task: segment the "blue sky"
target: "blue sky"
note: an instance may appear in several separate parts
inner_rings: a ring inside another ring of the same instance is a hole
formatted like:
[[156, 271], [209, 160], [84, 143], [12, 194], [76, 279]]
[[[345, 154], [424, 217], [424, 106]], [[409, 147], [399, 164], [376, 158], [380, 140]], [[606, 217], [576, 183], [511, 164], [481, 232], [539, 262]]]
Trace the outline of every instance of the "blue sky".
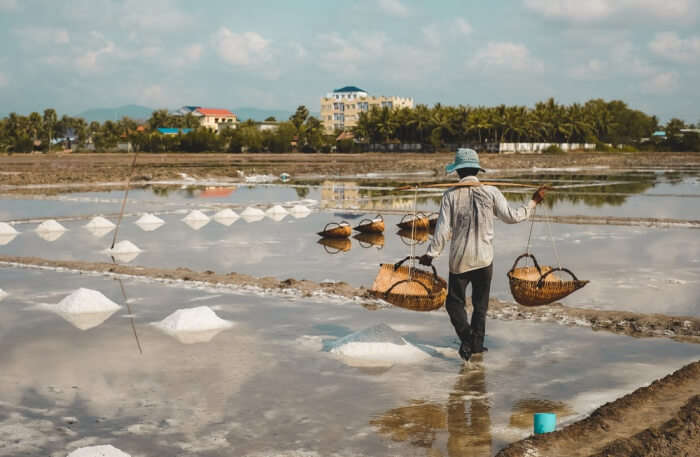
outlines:
[[172, 0], [0, 0], [0, 111], [25, 113], [50, 106], [71, 115], [88, 108], [138, 104], [156, 108], [194, 104], [229, 108], [247, 106], [292, 110], [302, 103], [318, 112], [320, 96], [337, 87], [354, 84], [373, 94], [411, 96], [419, 103], [493, 105], [502, 103], [531, 105], [550, 96], [565, 104], [592, 98], [619, 99], [666, 120], [673, 115], [691, 122], [700, 122], [700, 0], [442, 0], [438, 1], [376, 0], [336, 1], [323, 0], [269, 1], [210, 0], [203, 2]]

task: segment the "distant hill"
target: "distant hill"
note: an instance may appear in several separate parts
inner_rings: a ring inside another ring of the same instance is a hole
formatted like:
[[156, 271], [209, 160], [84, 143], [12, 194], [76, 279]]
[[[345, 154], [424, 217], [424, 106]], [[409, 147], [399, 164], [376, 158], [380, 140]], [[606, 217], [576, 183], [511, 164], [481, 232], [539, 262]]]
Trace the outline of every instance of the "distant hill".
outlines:
[[101, 108], [89, 109], [77, 114], [76, 117], [82, 117], [88, 122], [96, 121], [101, 122], [108, 120], [116, 121], [126, 116], [135, 120], [145, 120], [149, 119], [154, 109], [138, 105], [124, 105], [124, 106], [113, 108]]

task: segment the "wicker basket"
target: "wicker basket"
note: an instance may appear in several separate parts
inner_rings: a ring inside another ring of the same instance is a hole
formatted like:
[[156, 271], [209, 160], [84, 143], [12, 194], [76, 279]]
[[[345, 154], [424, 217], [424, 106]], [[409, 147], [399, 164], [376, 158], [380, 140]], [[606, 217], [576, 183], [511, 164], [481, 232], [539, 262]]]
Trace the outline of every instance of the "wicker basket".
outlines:
[[366, 248], [370, 248], [375, 245], [378, 249], [382, 249], [385, 243], [385, 236], [381, 233], [360, 233], [354, 236], [354, 238], [357, 239], [361, 247]]
[[[583, 287], [590, 281], [580, 280], [569, 270], [565, 268], [552, 268], [548, 266], [540, 266], [533, 255], [526, 253], [519, 256], [515, 261], [511, 269], [507, 274], [509, 281], [511, 292], [516, 302], [524, 306], [539, 306], [546, 305], [563, 298]], [[522, 267], [516, 268], [519, 261], [525, 257], [533, 259], [534, 267]], [[557, 271], [561, 271], [569, 274], [574, 279], [566, 281], [553, 274]]]
[[332, 222], [327, 224], [322, 231], [317, 233], [319, 236], [327, 238], [347, 238], [351, 235], [352, 231], [350, 224], [345, 221], [341, 221], [340, 223]]
[[427, 230], [416, 230], [414, 231], [410, 229], [400, 229], [397, 233], [403, 243], [409, 246], [419, 245], [424, 243], [428, 240], [430, 236], [430, 232]]
[[[430, 228], [429, 217], [423, 213], [418, 212], [415, 216], [412, 214], [407, 214], [402, 217], [401, 221], [397, 224], [400, 229], [406, 229], [411, 230], [411, 229], [427, 231]], [[406, 219], [412, 216], [412, 219], [406, 220]]]
[[318, 240], [319, 244], [323, 245], [324, 249], [327, 253], [332, 254], [336, 254], [340, 252], [345, 252], [351, 250], [352, 244], [350, 240], [346, 238], [334, 238], [326, 237]]
[[428, 217], [429, 226], [430, 230], [434, 230], [436, 226], [439, 217], [439, 213], [431, 213]]
[[361, 220], [359, 224], [353, 229], [362, 233], [383, 233], [385, 229], [385, 226], [383, 218], [381, 215], [377, 215], [374, 219], [365, 219]]
[[433, 272], [415, 268], [411, 269], [402, 265], [405, 261], [415, 257], [408, 256], [395, 264], [381, 264], [379, 272], [369, 293], [396, 306], [416, 311], [430, 311], [438, 309], [444, 304], [447, 294], [447, 284], [445, 280], [438, 276], [435, 267], [431, 266]]

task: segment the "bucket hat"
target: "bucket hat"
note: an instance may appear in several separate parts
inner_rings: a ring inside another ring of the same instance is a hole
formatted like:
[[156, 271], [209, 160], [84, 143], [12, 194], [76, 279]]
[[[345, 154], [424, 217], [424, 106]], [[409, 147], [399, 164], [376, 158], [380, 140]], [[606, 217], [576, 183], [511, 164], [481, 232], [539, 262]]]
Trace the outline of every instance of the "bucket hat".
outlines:
[[458, 169], [465, 168], [477, 168], [483, 172], [486, 171], [479, 165], [479, 158], [477, 152], [472, 149], [466, 148], [459, 148], [456, 153], [454, 162], [446, 166], [446, 172], [451, 173]]

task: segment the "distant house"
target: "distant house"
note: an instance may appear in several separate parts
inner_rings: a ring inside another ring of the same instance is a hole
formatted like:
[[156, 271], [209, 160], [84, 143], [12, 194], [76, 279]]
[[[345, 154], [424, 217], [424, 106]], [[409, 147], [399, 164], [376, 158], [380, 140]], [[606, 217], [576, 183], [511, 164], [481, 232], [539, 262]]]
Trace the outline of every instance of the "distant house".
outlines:
[[653, 139], [657, 139], [666, 140], [667, 138], [666, 132], [664, 131], [656, 131], [652, 133], [652, 137]]
[[187, 105], [171, 112], [170, 114], [176, 116], [185, 116], [189, 114], [200, 119], [199, 120], [201, 126], [217, 131], [227, 127], [232, 128], [237, 128], [238, 120], [236, 115], [227, 109], [213, 108], [207, 108], [199, 106]]
[[180, 133], [185, 134], [186, 134], [193, 130], [194, 129], [188, 128], [168, 128], [160, 127], [162, 128], [157, 128], [157, 131], [162, 134], [167, 135], [176, 135]]
[[279, 122], [271, 121], [263, 121], [255, 123], [257, 126], [259, 131], [274, 131], [278, 129], [280, 123]]

